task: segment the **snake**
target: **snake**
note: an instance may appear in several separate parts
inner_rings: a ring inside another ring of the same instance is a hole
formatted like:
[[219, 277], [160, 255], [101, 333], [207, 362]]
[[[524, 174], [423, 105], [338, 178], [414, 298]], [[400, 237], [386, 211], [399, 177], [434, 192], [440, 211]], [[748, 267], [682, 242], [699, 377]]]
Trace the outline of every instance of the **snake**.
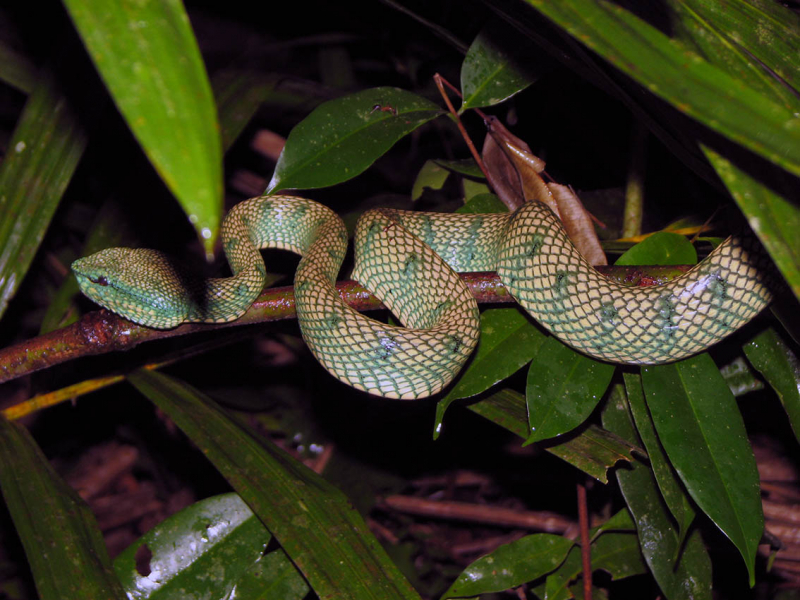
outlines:
[[505, 287], [524, 310], [560, 341], [593, 358], [613, 363], [647, 365], [674, 362], [701, 352], [743, 326], [771, 302], [767, 256], [752, 235], [732, 235], [696, 266], [671, 282], [651, 287], [631, 287], [603, 276], [587, 262], [570, 241], [557, 216], [543, 202], [530, 201], [512, 213], [492, 214], [433, 213], [380, 208], [366, 211], [355, 224], [353, 278], [381, 299], [402, 325], [386, 324], [356, 311], [342, 300], [334, 287], [348, 247], [349, 236], [343, 221], [332, 209], [306, 198], [278, 195], [252, 198], [233, 206], [222, 223], [220, 239], [233, 276], [205, 279], [189, 276], [168, 256], [156, 250], [137, 248], [110, 248], [75, 261], [71, 266], [83, 294], [101, 306], [143, 326], [166, 329], [188, 322], [224, 323], [240, 318], [262, 291], [267, 272], [260, 248], [279, 248], [301, 255], [293, 280], [297, 317], [303, 340], [324, 369], [343, 383], [368, 393], [389, 398], [416, 399], [434, 395], [446, 388], [462, 369], [480, 340], [480, 315], [477, 303], [458, 272], [496, 271]]

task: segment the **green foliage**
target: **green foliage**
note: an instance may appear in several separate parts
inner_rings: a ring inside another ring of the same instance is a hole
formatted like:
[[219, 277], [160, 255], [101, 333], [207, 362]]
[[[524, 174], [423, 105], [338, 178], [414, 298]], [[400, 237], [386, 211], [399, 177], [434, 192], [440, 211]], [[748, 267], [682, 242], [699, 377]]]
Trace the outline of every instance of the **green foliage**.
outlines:
[[656, 233], [637, 244], [627, 251], [614, 263], [619, 266], [626, 265], [691, 265], [697, 263], [697, 254], [693, 245], [683, 236], [673, 233], [664, 231]]
[[111, 95], [150, 161], [179, 202], [210, 255], [217, 236], [222, 202], [222, 181], [221, 146], [214, 102], [202, 58], [187, 15], [180, 0], [157, 2], [124, 1], [110, 11], [102, 0], [65, 0], [65, 4], [86, 48]]
[[55, 600], [65, 598], [85, 598], [91, 600], [122, 600], [126, 597], [121, 585], [114, 576], [103, 540], [94, 517], [88, 507], [54, 470], [26, 429], [0, 416], [0, 484], [5, 502], [24, 547], [40, 598], [44, 600]]
[[226, 597], [235, 592], [237, 598], [252, 600], [269, 597], [301, 600], [308, 592], [308, 585], [282, 550], [276, 549], [264, 555], [264, 551], [272, 535], [237, 494], [226, 494], [197, 502], [154, 527], [115, 559], [114, 568], [125, 590], [134, 598], [145, 597], [154, 600], [179, 597]]
[[[569, 85], [595, 86], [622, 104], [684, 164], [694, 199], [708, 194], [737, 208], [760, 238], [795, 297], [800, 298], [800, 209], [796, 196], [800, 166], [800, 104], [798, 100], [800, 25], [795, 13], [772, 1], [668, 1], [669, 34], [606, 0], [528, 1], [516, 7], [490, 1], [496, 20], [479, 32], [489, 13], [458, 3], [467, 20], [452, 22], [453, 32], [420, 16], [415, 34], [427, 26], [444, 40], [472, 39], [464, 57], [410, 43], [389, 59], [376, 44], [361, 61], [349, 60], [350, 47], [338, 38], [269, 43], [271, 62], [252, 50], [205, 61], [180, 1], [103, 3], [98, 0], [64, 0], [75, 29], [67, 33], [85, 48], [118, 112], [94, 111], [55, 66], [86, 60], [78, 51], [48, 45], [37, 57], [12, 39], [0, 41], [0, 81], [27, 97], [8, 136], [0, 175], [0, 315], [10, 305], [30, 333], [55, 327], [77, 311], [72, 281], [47, 281], [47, 265], [149, 232], [130, 215], [140, 209], [158, 235], [179, 242], [189, 228], [168, 206], [148, 201], [160, 184], [149, 183], [142, 199], [125, 197], [128, 185], [118, 183], [99, 211], [82, 201], [78, 163], [104, 142], [103, 129], [127, 127], [135, 138], [113, 138], [130, 155], [141, 151], [174, 196], [209, 254], [222, 212], [222, 152], [264, 123], [289, 134], [269, 183], [257, 179], [257, 190], [337, 188], [318, 192], [344, 211], [361, 212], [371, 204], [394, 203], [400, 195], [452, 210], [453, 188], [467, 213], [500, 210], [434, 94], [421, 53], [445, 74], [461, 67], [462, 117], [470, 124], [472, 107], [489, 107], [521, 122], [539, 120], [532, 98], [555, 92], [570, 100], [576, 123], [585, 107]], [[605, 570], [613, 581], [648, 572], [666, 599], [711, 598], [711, 559], [703, 533], [716, 526], [732, 543], [718, 557], [722, 570], [743, 559], [751, 586], [763, 575], [755, 558], [763, 527], [758, 475], [742, 415], [712, 356], [744, 355], [772, 388], [762, 395], [784, 409], [796, 437], [800, 429], [800, 380], [796, 345], [760, 321], [744, 343], [735, 336], [713, 351], [674, 365], [620, 369], [585, 358], [546, 334], [514, 307], [483, 311], [481, 342], [467, 369], [436, 405], [434, 438], [446, 430], [445, 411], [461, 398], [471, 411], [604, 484], [616, 463], [616, 484], [627, 507], [591, 533], [592, 568]], [[238, 494], [201, 501], [148, 532], [117, 559], [113, 572], [93, 516], [50, 466], [27, 431], [4, 420], [0, 429], [0, 485], [41, 598], [121, 598], [149, 583], [136, 561], [143, 544], [152, 552], [149, 567], [160, 572], [160, 588], [135, 597], [223, 597], [235, 588], [239, 598], [304, 597], [309, 587], [321, 598], [417, 598], [424, 578], [399, 568], [413, 563], [405, 549], [390, 549], [395, 565], [341, 491], [233, 417], [208, 395], [170, 376], [138, 369], [127, 378], [145, 398], [167, 413]], [[525, 583], [541, 599], [580, 597], [575, 581], [582, 577], [580, 550], [570, 538], [536, 533], [503, 546], [431, 588], [449, 598], [499, 591]], [[661, 232], [627, 252], [617, 264], [695, 263], [696, 248], [683, 237]], [[337, 68], [317, 79], [353, 89], [343, 93], [283, 72], [294, 60], [310, 78], [305, 45], [319, 50], [319, 64]], [[263, 388], [238, 380], [238, 365], [223, 363], [232, 405], [260, 404]], [[294, 392], [278, 391], [299, 422], [311, 419], [295, 383]], [[105, 166], [97, 157], [115, 149], [86, 158], [84, 178], [103, 182]], [[374, 501], [375, 489], [341, 479], [344, 488]], [[316, 398], [336, 402], [325, 384], [308, 383]], [[541, 495], [555, 494], [561, 482], [534, 481]], [[385, 196], [365, 200], [376, 179]], [[81, 223], [82, 248], [67, 224]], [[258, 423], [276, 429], [274, 409]], [[527, 385], [515, 374], [530, 362]], [[375, 75], [375, 63], [394, 66]], [[399, 18], [385, 6], [382, 18]], [[579, 181], [580, 171], [562, 175]]]
[[363, 91], [322, 104], [292, 130], [267, 188], [266, 193], [289, 189], [307, 189], [331, 186], [359, 175], [399, 140], [443, 112], [440, 107], [425, 99], [400, 89], [383, 87]]

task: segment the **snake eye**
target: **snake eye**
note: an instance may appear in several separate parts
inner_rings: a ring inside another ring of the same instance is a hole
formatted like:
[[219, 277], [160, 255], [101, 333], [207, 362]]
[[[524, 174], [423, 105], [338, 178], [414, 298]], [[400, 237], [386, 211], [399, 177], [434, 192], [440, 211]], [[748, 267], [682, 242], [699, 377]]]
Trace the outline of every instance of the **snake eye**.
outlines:
[[106, 286], [108, 286], [108, 281], [104, 276], [100, 276], [96, 278], [89, 277], [90, 281], [95, 284], [105, 287]]

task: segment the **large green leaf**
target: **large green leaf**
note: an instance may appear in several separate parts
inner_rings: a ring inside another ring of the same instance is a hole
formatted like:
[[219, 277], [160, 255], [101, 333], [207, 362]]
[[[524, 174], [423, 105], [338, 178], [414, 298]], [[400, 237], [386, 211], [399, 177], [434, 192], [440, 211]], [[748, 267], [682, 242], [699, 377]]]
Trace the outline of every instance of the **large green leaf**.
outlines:
[[461, 71], [461, 90], [464, 97], [460, 112], [472, 108], [495, 105], [523, 90], [535, 81], [537, 74], [536, 63], [533, 59], [535, 48], [531, 41], [511, 28], [494, 23], [487, 26], [480, 32], [471, 45], [464, 59]]
[[139, 370], [129, 376], [129, 381], [175, 421], [226, 478], [276, 538], [320, 598], [337, 598], [353, 600], [419, 598], [377, 542], [359, 514], [355, 511], [341, 492], [298, 461], [265, 440], [259, 440], [239, 425], [211, 399], [188, 385], [158, 372]]
[[495, 550], [470, 564], [445, 593], [441, 599], [471, 597], [485, 593], [502, 591], [536, 579], [556, 569], [564, 560], [570, 548], [574, 545], [574, 541], [557, 535], [540, 533], [527, 536], [501, 546]]
[[[774, 2], [732, 0], [724, 5], [708, 0], [670, 0], [677, 36], [697, 49], [707, 61], [748, 85], [765, 97], [796, 111], [800, 51], [800, 17]], [[701, 145], [702, 149], [794, 290], [796, 296], [800, 299], [800, 254], [790, 232], [800, 229], [800, 207], [791, 201], [798, 182], [792, 180], [777, 186], [774, 176], [766, 186], [705, 145]]]
[[608, 363], [597, 361], [575, 351], [553, 337], [549, 337], [541, 345], [529, 368], [527, 380], [526, 393], [530, 431], [526, 444], [554, 437], [573, 430], [587, 419], [602, 398], [612, 378], [615, 367]]
[[769, 328], [759, 334], [744, 346], [744, 352], [748, 359], [753, 365], [765, 378], [775, 391], [784, 407], [796, 437], [800, 440], [800, 362], [792, 350], [780, 337], [773, 328]]
[[674, 364], [642, 367], [642, 381], [648, 406], [660, 440], [669, 458], [695, 502], [729, 538], [739, 550], [746, 564], [752, 585], [755, 580], [755, 556], [764, 526], [758, 473], [743, 421], [733, 396], [712, 359], [706, 353]]
[[546, 338], [518, 309], [492, 309], [484, 311], [481, 316], [481, 330], [479, 346], [467, 368], [449, 391], [437, 404], [434, 431], [434, 440], [441, 432], [442, 421], [446, 410], [452, 402], [458, 399], [471, 397], [485, 391], [513, 374], [532, 359]]
[[398, 88], [380, 87], [359, 92], [320, 105], [291, 131], [266, 191], [269, 193], [284, 189], [307, 189], [331, 186], [359, 175], [403, 137], [444, 112], [439, 107], [426, 99]]
[[180, 0], [148, 1], [127, 0], [111, 3], [100, 0], [64, 0], [65, 5], [94, 63], [120, 111], [156, 170], [180, 203], [210, 255], [217, 235], [222, 206], [222, 163], [220, 139], [215, 105], [203, 62], [188, 17]]
[[281, 549], [264, 554], [272, 535], [237, 494], [224, 494], [195, 503], [157, 525], [119, 555], [114, 562], [114, 568], [130, 598], [134, 600], [168, 600], [190, 598], [235, 598], [239, 600], [261, 600], [268, 598], [301, 600], [309, 592], [308, 585]]
[[751, 87], [790, 107], [795, 101], [791, 88], [800, 89], [800, 72], [797, 61], [800, 54], [800, 17], [788, 7], [769, 0], [727, 0], [724, 4], [714, 0], [669, 0], [674, 17], [672, 22], [682, 28], [682, 39], [689, 42], [698, 49], [709, 62], [726, 69], [729, 74], [744, 81]]
[[37, 83], [25, 105], [0, 168], [0, 316], [4, 313], [9, 302], [19, 287], [48, 228], [50, 221], [86, 147], [86, 136], [66, 97], [62, 94], [52, 75], [46, 70], [41, 72]]
[[[616, 473], [620, 488], [636, 523], [642, 553], [652, 573], [668, 600], [711, 600], [711, 562], [698, 530], [693, 530], [684, 544], [683, 535], [676, 530], [664, 505], [653, 473], [644, 463], [636, 462], [628, 469], [619, 469]], [[612, 431], [634, 443], [638, 441], [626, 400], [626, 396], [621, 386], [615, 386], [603, 413], [603, 424]]]
[[689, 50], [681, 43], [670, 38], [620, 7], [602, 0], [564, 0], [558, 3], [542, 0], [525, 0], [574, 37], [682, 112], [795, 174], [800, 174], [800, 118], [796, 115], [800, 101], [791, 109], [772, 101]]
[[695, 248], [684, 236], [669, 232], [662, 231], [649, 236], [641, 242], [635, 245], [620, 256], [614, 264], [619, 266], [632, 265], [676, 265], [697, 264], [697, 254]]
[[30, 435], [23, 427], [0, 417], [0, 488], [26, 554], [39, 596], [43, 600], [126, 600], [125, 592], [114, 574], [102, 535], [88, 506], [56, 473]]
[[[634, 419], [639, 438], [643, 443], [647, 451], [653, 475], [666, 505], [678, 525], [678, 544], [676, 548], [681, 545], [695, 516], [695, 512], [677, 476], [671, 466], [657, 435], [649, 412], [646, 404], [639, 374], [625, 373], [623, 375], [630, 411]], [[636, 439], [632, 431], [626, 429], [621, 435], [630, 441]], [[619, 401], [620, 390], [615, 390]]]

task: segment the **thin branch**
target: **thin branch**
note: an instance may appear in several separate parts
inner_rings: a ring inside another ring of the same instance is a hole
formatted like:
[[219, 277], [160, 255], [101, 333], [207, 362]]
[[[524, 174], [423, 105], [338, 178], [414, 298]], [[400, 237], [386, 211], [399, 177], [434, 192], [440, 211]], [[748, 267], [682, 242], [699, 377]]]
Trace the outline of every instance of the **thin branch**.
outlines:
[[385, 497], [380, 504], [383, 508], [414, 515], [426, 516], [449, 520], [467, 521], [500, 526], [529, 529], [551, 533], [563, 533], [572, 528], [575, 523], [558, 514], [541, 511], [534, 512], [518, 510], [502, 507], [453, 501], [441, 501], [409, 496], [393, 495]]
[[[465, 142], [467, 145], [476, 163], [486, 178], [487, 182], [489, 181], [489, 176], [480, 155], [468, 134], [458, 114], [444, 89], [446, 83], [451, 89], [455, 89], [451, 84], [438, 73], [434, 74], [434, 80], [450, 112], [453, 116]], [[460, 94], [456, 89], [456, 93], [460, 96]]]
[[646, 154], [648, 134], [647, 128], [639, 122], [635, 120], [631, 137], [631, 154], [625, 192], [625, 203], [623, 221], [622, 237], [626, 238], [640, 235], [642, 226], [644, 197], [644, 184], [646, 165]]
[[[186, 324], [170, 330], [158, 330], [140, 326], [104, 310], [89, 313], [72, 325], [8, 347], [0, 349], [0, 384], [77, 358], [131, 349], [144, 342], [186, 335], [191, 333], [258, 323], [296, 318], [294, 295], [292, 286], [266, 289], [243, 317], [234, 322], [218, 324]], [[635, 286], [644, 286], [662, 283], [681, 275], [691, 266], [667, 267], [601, 267], [599, 272], [617, 281]], [[495, 273], [465, 273], [460, 276], [480, 304], [505, 304], [515, 302]], [[337, 282], [337, 290], [344, 301], [358, 311], [385, 310], [384, 305], [368, 291], [353, 281]]]
[[580, 535], [583, 578], [583, 584], [584, 600], [592, 600], [592, 581], [591, 550], [589, 530], [589, 523], [587, 497], [587, 491], [585, 486], [582, 482], [577, 484]]

